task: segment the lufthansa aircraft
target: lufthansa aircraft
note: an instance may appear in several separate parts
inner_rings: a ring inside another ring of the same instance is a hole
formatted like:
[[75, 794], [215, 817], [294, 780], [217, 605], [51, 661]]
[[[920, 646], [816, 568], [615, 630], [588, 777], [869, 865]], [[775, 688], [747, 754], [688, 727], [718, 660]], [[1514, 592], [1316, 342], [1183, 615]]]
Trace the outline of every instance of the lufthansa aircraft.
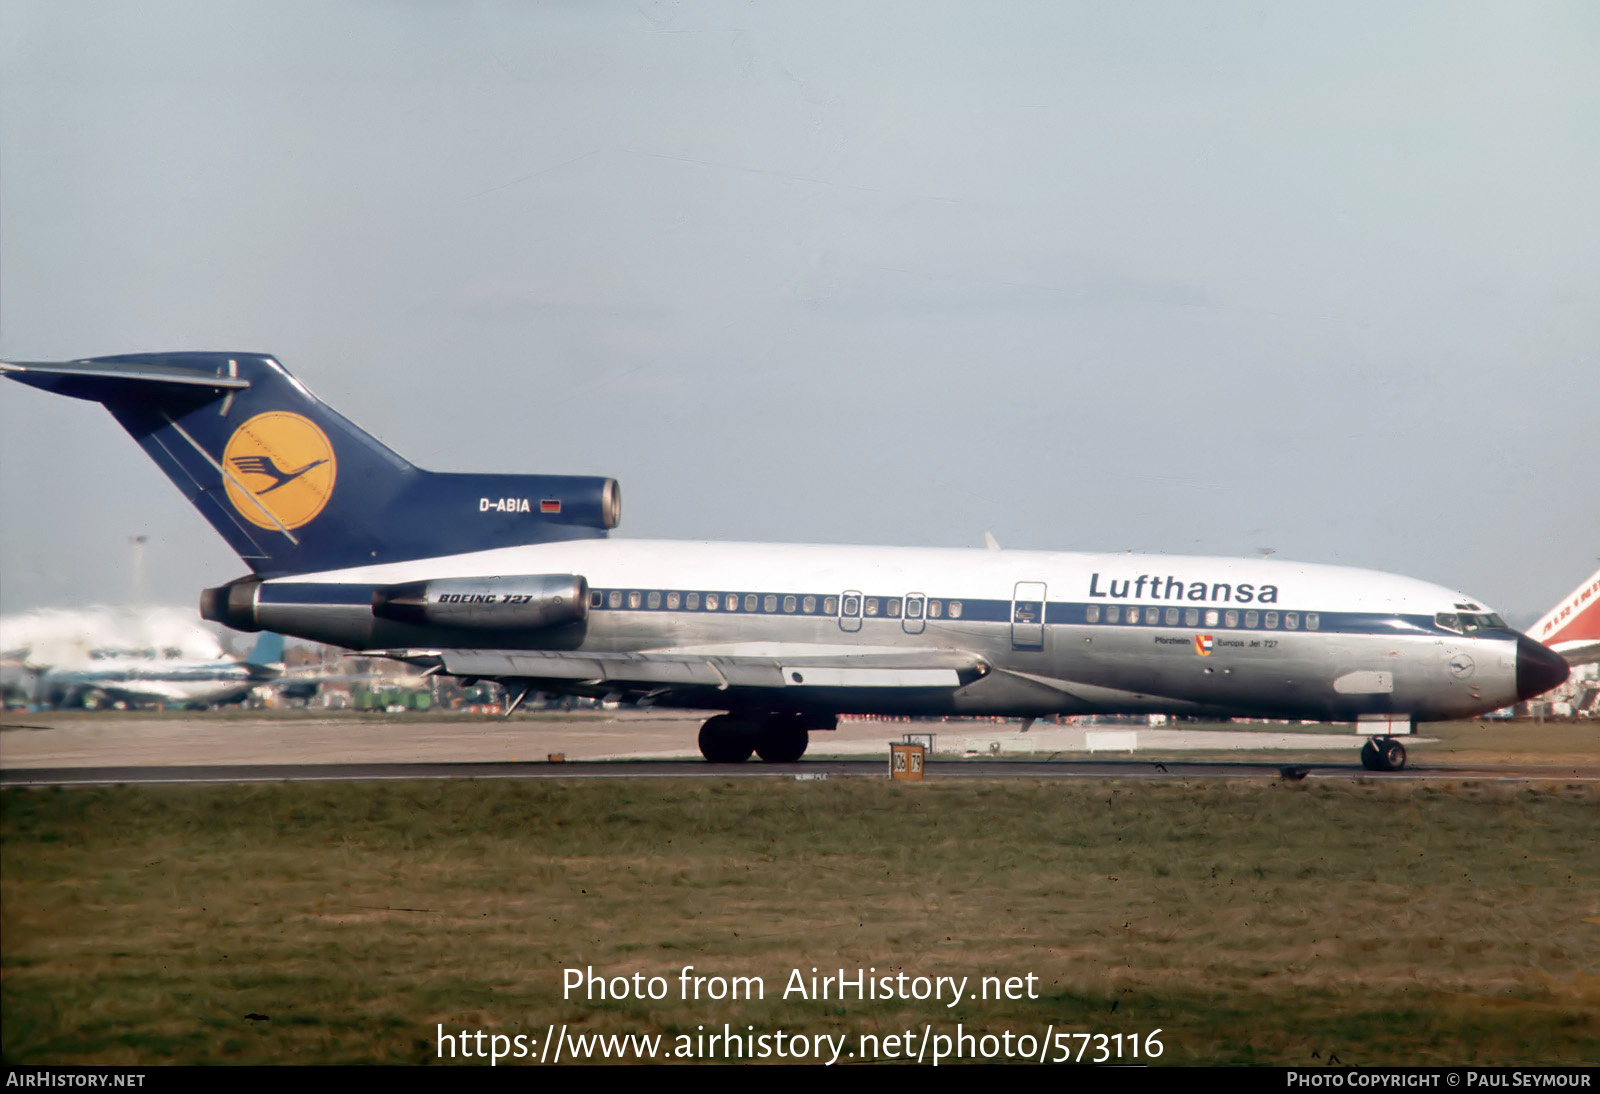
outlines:
[[806, 751], [809, 731], [834, 728], [839, 713], [998, 715], [1030, 719], [1053, 714], [1159, 713], [1353, 722], [1366, 737], [1362, 762], [1386, 771], [1404, 766], [1403, 736], [1419, 721], [1471, 717], [1544, 692], [1568, 678], [1563, 658], [1515, 631], [1473, 596], [1387, 573], [1281, 561], [1043, 552], [616, 540], [620, 495], [612, 478], [432, 472], [415, 467], [319, 401], [272, 357], [238, 353], [176, 353], [0, 365], [14, 381], [103, 404], [253, 570], [251, 574], [202, 594], [202, 615], [240, 630], [271, 630], [405, 660], [439, 673], [504, 682], [520, 699], [532, 689], [726, 712], [704, 722], [698, 742], [707, 760], [793, 762]]

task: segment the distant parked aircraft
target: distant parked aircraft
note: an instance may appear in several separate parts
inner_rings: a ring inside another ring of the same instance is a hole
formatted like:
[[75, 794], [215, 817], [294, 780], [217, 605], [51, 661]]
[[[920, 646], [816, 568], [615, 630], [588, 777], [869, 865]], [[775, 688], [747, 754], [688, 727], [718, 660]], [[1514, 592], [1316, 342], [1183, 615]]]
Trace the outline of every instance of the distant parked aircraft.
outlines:
[[44, 702], [41, 686], [45, 675], [52, 670], [69, 672], [99, 670], [119, 661], [149, 666], [225, 661], [226, 655], [216, 632], [202, 622], [195, 610], [160, 606], [131, 607], [40, 608], [0, 618], [0, 683], [8, 702]]
[[153, 704], [201, 707], [241, 701], [256, 687], [278, 680], [282, 674], [284, 640], [281, 634], [264, 633], [243, 660], [188, 660], [146, 656], [157, 651], [105, 650], [88, 665], [40, 667], [32, 690], [36, 700], [58, 707], [74, 706], [91, 707], [119, 703], [133, 706]]
[[1529, 634], [1561, 655], [1573, 666], [1600, 661], [1600, 569], [1593, 574], [1559, 602], [1533, 626]]

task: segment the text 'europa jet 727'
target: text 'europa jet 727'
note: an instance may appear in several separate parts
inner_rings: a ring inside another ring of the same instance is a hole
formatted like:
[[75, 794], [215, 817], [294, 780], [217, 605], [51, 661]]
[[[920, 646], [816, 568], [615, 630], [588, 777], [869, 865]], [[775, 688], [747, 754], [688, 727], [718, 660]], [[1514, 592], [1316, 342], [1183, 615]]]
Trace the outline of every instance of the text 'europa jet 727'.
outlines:
[[270, 356], [176, 352], [0, 366], [14, 381], [103, 404], [251, 568], [252, 574], [203, 593], [202, 615], [242, 631], [269, 630], [402, 659], [439, 673], [503, 682], [519, 700], [532, 689], [723, 712], [703, 724], [698, 743], [708, 761], [794, 761], [841, 713], [942, 715], [1166, 714], [1353, 722], [1366, 737], [1362, 762], [1381, 771], [1404, 766], [1402, 736], [1420, 721], [1471, 717], [1546, 691], [1567, 679], [1567, 663], [1468, 595], [1416, 580], [1364, 570], [1270, 560], [1013, 551], [650, 541], [607, 538], [619, 521], [619, 486], [608, 477], [435, 473], [415, 467], [322, 403]]

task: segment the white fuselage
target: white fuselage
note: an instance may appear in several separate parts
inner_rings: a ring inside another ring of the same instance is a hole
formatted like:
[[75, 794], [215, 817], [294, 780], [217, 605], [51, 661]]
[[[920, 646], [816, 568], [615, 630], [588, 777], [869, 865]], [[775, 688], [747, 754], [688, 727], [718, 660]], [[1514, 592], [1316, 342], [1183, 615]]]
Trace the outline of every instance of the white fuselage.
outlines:
[[[454, 555], [281, 578], [263, 584], [258, 609], [262, 626], [363, 649], [474, 645], [507, 649], [716, 654], [897, 650], [966, 651], [996, 671], [937, 700], [887, 689], [793, 693], [785, 702], [857, 710], [915, 710], [1026, 715], [1101, 711], [1256, 714], [1336, 720], [1398, 715], [1420, 719], [1468, 716], [1516, 701], [1516, 634], [1501, 627], [1465, 634], [1434, 624], [1437, 616], [1489, 609], [1448, 588], [1380, 572], [1288, 561], [1121, 554], [591, 539]], [[398, 582], [572, 573], [588, 579], [589, 609], [584, 627], [555, 636], [537, 631], [464, 635], [374, 620], [368, 590]]]
[[56, 666], [43, 671], [39, 683], [41, 694], [58, 704], [69, 698], [99, 692], [115, 701], [183, 705], [208, 705], [232, 702], [242, 698], [265, 679], [245, 664], [233, 662], [191, 662], [127, 659], [71, 668]]

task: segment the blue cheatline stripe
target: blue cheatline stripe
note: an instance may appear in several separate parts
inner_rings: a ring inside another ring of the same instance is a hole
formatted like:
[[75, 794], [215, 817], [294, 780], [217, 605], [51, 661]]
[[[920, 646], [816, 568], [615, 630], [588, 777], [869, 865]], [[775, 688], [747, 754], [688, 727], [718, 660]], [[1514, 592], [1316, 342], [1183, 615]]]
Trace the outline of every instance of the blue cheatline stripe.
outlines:
[[283, 583], [269, 582], [261, 585], [258, 603], [280, 605], [291, 604], [314, 605], [360, 605], [370, 607], [375, 587], [371, 585], [354, 584], [302, 583]]
[[[1047, 625], [1093, 626], [1119, 628], [1159, 626], [1196, 630], [1259, 631], [1401, 635], [1408, 634], [1459, 634], [1436, 626], [1432, 616], [1353, 612], [1323, 612], [1289, 609], [1273, 604], [1175, 606], [1169, 603], [1116, 603], [1122, 617], [1117, 623], [1108, 622], [1105, 602], [1047, 602], [1044, 621]], [[633, 588], [605, 589], [591, 588], [591, 610], [631, 612], [684, 612], [698, 614], [834, 618], [839, 614], [819, 611], [825, 599], [843, 600], [841, 593], [751, 593], [747, 591], [709, 590], [719, 600], [716, 610], [705, 607], [708, 591], [692, 590], [699, 597], [698, 608], [686, 607], [689, 591]], [[947, 622], [1011, 622], [1012, 601], [946, 598], [928, 594], [924, 620], [935, 625]], [[891, 602], [903, 603], [905, 597], [864, 594], [863, 600], [877, 599], [879, 610], [877, 616], [862, 615], [865, 621], [902, 622], [902, 615], [885, 615]], [[812, 597], [817, 610], [807, 614], [799, 607], [807, 596]], [[1149, 608], [1159, 611], [1156, 624], [1144, 622]], [[1091, 607], [1101, 609], [1099, 621], [1091, 623], [1087, 616]], [[1257, 626], [1249, 627], [1245, 622], [1247, 612], [1257, 612]], [[756, 596], [756, 610], [746, 611], [745, 597]], [[1277, 616], [1275, 627], [1264, 626], [1268, 611]], [[1127, 614], [1135, 608], [1139, 613], [1138, 623], [1127, 622]], [[787, 597], [794, 597], [797, 605], [793, 611], [783, 608]], [[776, 597], [776, 610], [766, 609], [766, 596]], [[1175, 623], [1165, 621], [1168, 609], [1179, 612]], [[1230, 626], [1226, 621], [1228, 612], [1238, 612], [1237, 622]], [[1207, 612], [1216, 611], [1217, 623], [1206, 624]], [[671, 595], [679, 597], [677, 608], [666, 607]], [[1198, 622], [1188, 623], [1188, 611], [1198, 612]], [[731, 596], [738, 605], [731, 611], [725, 606]], [[1316, 617], [1318, 626], [1309, 628], [1307, 616]], [[1287, 617], [1293, 615], [1298, 626], [1288, 628]], [[960, 604], [960, 616], [951, 616], [952, 606]], [[630, 595], [638, 594], [637, 606], [630, 605]], [[611, 604], [611, 593], [617, 593], [620, 602]], [[650, 596], [658, 597], [656, 607], [650, 607]], [[940, 616], [931, 614], [937, 603]]]
[[[1318, 612], [1256, 604], [1222, 606], [1121, 602], [1050, 602], [1045, 604], [1045, 625], [1131, 629], [1151, 626], [1201, 631], [1252, 631], [1400, 635], [1460, 635], [1437, 625], [1432, 615], [1359, 612]], [[840, 592], [813, 593], [621, 588], [591, 589], [590, 610], [596, 612], [666, 612], [729, 616], [749, 615], [835, 619], [844, 598]], [[278, 605], [371, 606], [375, 585], [292, 582], [268, 582], [261, 586], [260, 603]], [[1008, 624], [1013, 620], [1010, 600], [950, 598], [928, 595], [923, 618], [930, 625], [977, 622]], [[877, 615], [862, 614], [863, 621], [902, 623], [903, 614], [887, 614], [891, 606], [902, 613], [905, 597], [865, 594], [861, 602], [877, 601]], [[1266, 627], [1265, 618], [1269, 611], [1277, 616], [1276, 627]], [[1245, 625], [1248, 612], [1257, 612], [1257, 626]], [[1120, 609], [1118, 622], [1107, 619], [1111, 606]], [[813, 611], [807, 614], [802, 607], [807, 596], [813, 601]], [[1151, 608], [1158, 612], [1156, 623], [1145, 622]], [[708, 595], [717, 597], [718, 608], [706, 607]], [[697, 608], [687, 607], [689, 595], [698, 596]], [[1099, 609], [1099, 620], [1089, 621], [1089, 609]], [[834, 612], [822, 611], [828, 599], [834, 600]], [[1176, 622], [1167, 622], [1167, 611], [1177, 611]], [[1209, 612], [1217, 612], [1217, 622], [1206, 623]], [[1288, 616], [1295, 616], [1297, 628], [1287, 627]], [[1137, 610], [1138, 622], [1130, 623], [1126, 617]], [[1229, 611], [1238, 613], [1232, 626], [1227, 621]], [[1310, 628], [1307, 617], [1316, 617], [1318, 625]], [[1189, 622], [1190, 611], [1198, 613], [1196, 622]], [[754, 597], [754, 609], [746, 608], [750, 597]], [[611, 605], [612, 593], [618, 596], [618, 604]], [[678, 607], [667, 607], [674, 596]], [[637, 607], [629, 602], [637, 595]]]

